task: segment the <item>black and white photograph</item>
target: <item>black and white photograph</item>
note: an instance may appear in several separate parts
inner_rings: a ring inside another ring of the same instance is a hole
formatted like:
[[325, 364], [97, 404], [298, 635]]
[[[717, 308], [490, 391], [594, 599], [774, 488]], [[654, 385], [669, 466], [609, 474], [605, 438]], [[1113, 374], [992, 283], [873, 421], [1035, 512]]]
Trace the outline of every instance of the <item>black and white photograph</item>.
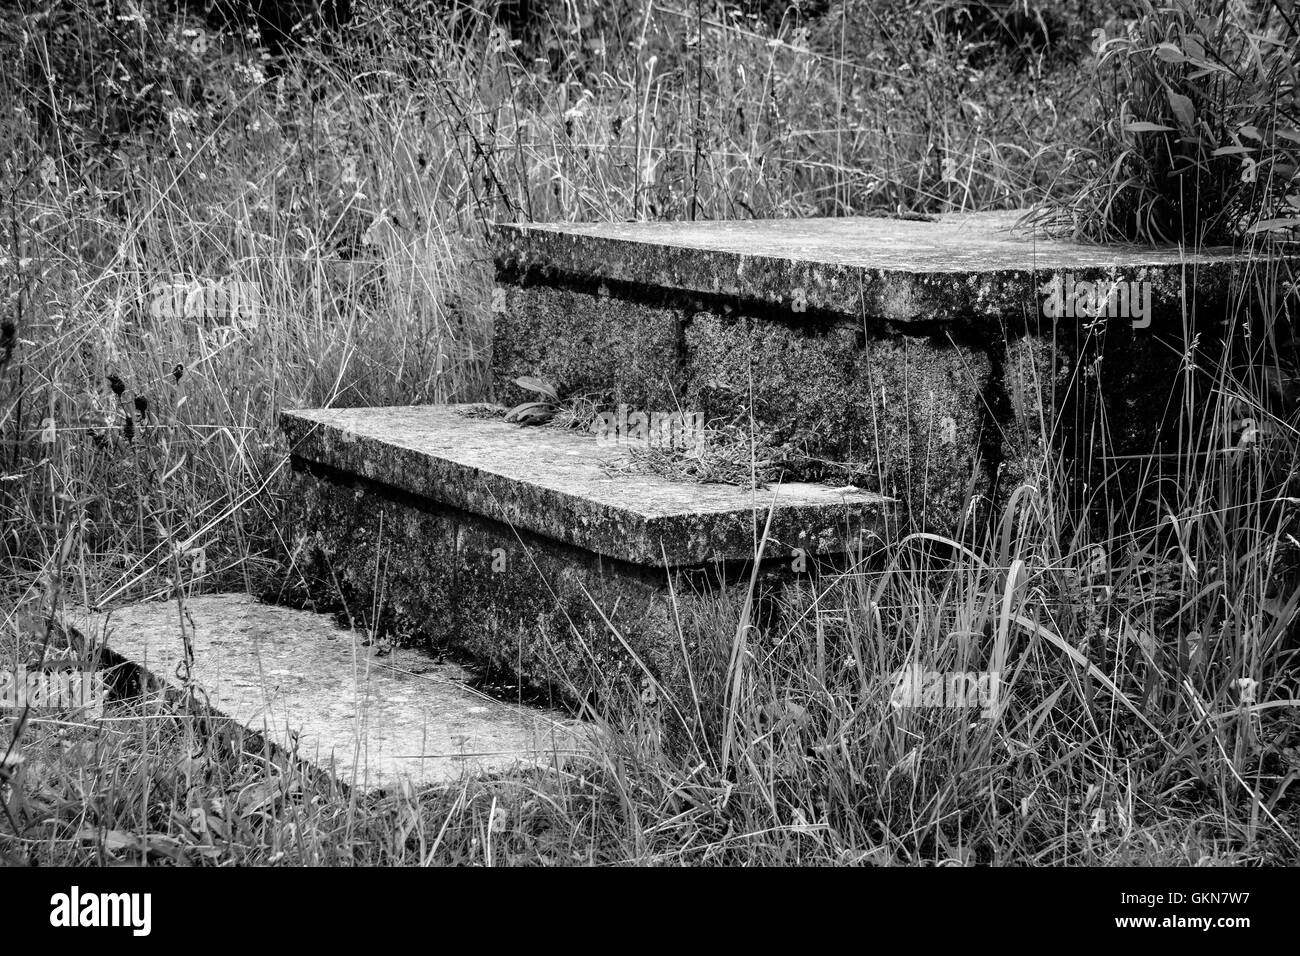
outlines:
[[[1264, 883], [1300, 864], [1300, 26], [1296, 0], [0, 0], [0, 861], [34, 896], [5, 910], [8, 926], [168, 940], [186, 895], [278, 892], [294, 908], [322, 906], [314, 880], [344, 896], [420, 891], [418, 868], [828, 870], [886, 888], [923, 871], [914, 893], [989, 899], [1045, 919], [1033, 896], [996, 895], [1005, 878], [1041, 892], [1073, 873], [1071, 919], [1117, 939], [1182, 928], [1231, 947], [1287, 913]], [[308, 871], [369, 870], [374, 888]]]

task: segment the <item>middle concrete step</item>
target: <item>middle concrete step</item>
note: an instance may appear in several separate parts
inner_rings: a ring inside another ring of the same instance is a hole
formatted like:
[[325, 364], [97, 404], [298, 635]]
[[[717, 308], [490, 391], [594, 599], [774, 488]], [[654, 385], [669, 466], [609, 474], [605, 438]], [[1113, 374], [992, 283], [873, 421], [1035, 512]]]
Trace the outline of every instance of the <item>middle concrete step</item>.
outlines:
[[558, 686], [574, 696], [634, 690], [650, 678], [672, 687], [684, 682], [679, 624], [749, 585], [756, 559], [763, 598], [883, 539], [893, 501], [856, 488], [797, 483], [754, 488], [671, 479], [639, 469], [622, 444], [554, 426], [522, 427], [502, 420], [480, 405], [290, 411], [281, 416], [298, 480], [291, 504], [297, 563], [307, 595], [326, 604], [341, 601], [349, 615], [401, 640], [421, 640], [460, 647], [533, 683]]

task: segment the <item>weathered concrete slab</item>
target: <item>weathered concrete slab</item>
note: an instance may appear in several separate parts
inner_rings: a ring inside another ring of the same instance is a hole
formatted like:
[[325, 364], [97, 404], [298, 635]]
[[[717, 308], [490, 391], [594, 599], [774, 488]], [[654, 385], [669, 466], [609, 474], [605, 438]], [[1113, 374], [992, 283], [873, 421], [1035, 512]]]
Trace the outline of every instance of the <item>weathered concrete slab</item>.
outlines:
[[593, 435], [553, 428], [531, 428], [467, 415], [459, 405], [286, 411], [280, 420], [294, 458], [377, 482], [435, 504], [449, 506], [597, 554], [653, 569], [752, 559], [770, 509], [774, 508], [768, 555], [839, 553], [846, 539], [882, 529], [891, 502], [879, 494], [802, 482], [758, 489], [670, 480], [653, 474], [611, 473], [606, 466], [622, 460], [625, 451], [614, 443], [601, 443]]
[[551, 687], [572, 700], [639, 695], [647, 679], [680, 691], [687, 686], [681, 633], [694, 615], [742, 604], [770, 508], [774, 509], [758, 572], [758, 600], [765, 601], [791, 582], [842, 562], [846, 553], [883, 538], [893, 501], [852, 487], [794, 483], [760, 489], [668, 479], [627, 469], [626, 449], [590, 434], [548, 427], [527, 428], [482, 416], [482, 405], [287, 412], [282, 418], [294, 463], [289, 532], [295, 543], [295, 599], [322, 607], [348, 608], [374, 630], [406, 643], [459, 648], [534, 685]]
[[[551, 765], [583, 750], [588, 732], [582, 724], [553, 712], [500, 702], [457, 681], [457, 667], [438, 664], [417, 650], [398, 650], [379, 658], [363, 645], [364, 634], [340, 628], [324, 615], [268, 605], [242, 594], [189, 597], [183, 604], [194, 653], [193, 677], [216, 712], [269, 737], [272, 743], [334, 773], [342, 782], [367, 789], [390, 787], [403, 778], [417, 784], [451, 783], [463, 775], [499, 772], [521, 764]], [[181, 610], [174, 601], [143, 603], [106, 612], [70, 611], [68, 620], [79, 632], [175, 688], [177, 667], [184, 659]]]
[[1181, 313], [1185, 292], [1207, 302], [1222, 297], [1247, 254], [1227, 248], [1210, 248], [1192, 254], [1176, 248], [1129, 245], [1092, 245], [1036, 236], [1016, 225], [1022, 211], [941, 215], [934, 222], [868, 217], [692, 222], [498, 225], [499, 265], [505, 274], [538, 275], [548, 282], [564, 276], [764, 303], [798, 314], [821, 311], [897, 322], [996, 319], [1038, 310], [1052, 277], [1072, 276], [1079, 281], [1134, 281], [1151, 283], [1153, 308], [1159, 314]]
[[859, 541], [837, 542], [837, 554], [770, 558], [755, 569], [751, 561], [691, 568], [652, 568], [614, 559], [419, 497], [358, 476], [305, 464], [295, 461], [287, 535], [294, 543], [294, 570], [287, 599], [344, 611], [368, 629], [402, 644], [458, 649], [535, 687], [545, 687], [572, 701], [607, 701], [639, 697], [655, 681], [684, 705], [692, 693], [684, 646], [734, 632], [735, 623], [725, 624], [744, 604], [756, 570], [753, 623], [780, 631], [787, 589], [837, 579], [847, 560], [844, 550], [870, 554], [883, 543], [869, 532]]

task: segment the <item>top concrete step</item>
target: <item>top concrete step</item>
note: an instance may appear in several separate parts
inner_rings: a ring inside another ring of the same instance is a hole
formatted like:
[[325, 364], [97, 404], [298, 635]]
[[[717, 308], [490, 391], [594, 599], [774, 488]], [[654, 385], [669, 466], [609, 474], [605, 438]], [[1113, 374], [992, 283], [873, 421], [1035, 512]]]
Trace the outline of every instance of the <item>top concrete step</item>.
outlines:
[[1023, 211], [940, 215], [931, 221], [860, 217], [789, 220], [497, 225], [498, 265], [506, 273], [536, 273], [633, 284], [691, 294], [717, 295], [769, 303], [791, 311], [817, 310], [897, 321], [995, 318], [1037, 308], [1050, 277], [1072, 275], [1081, 281], [1151, 281], [1157, 303], [1178, 300], [1184, 287], [1209, 300], [1223, 296], [1233, 269], [1247, 260], [1246, 252], [1224, 247], [1207, 248], [1192, 255], [1178, 248], [1115, 244], [1094, 245], [1037, 237], [1016, 225]]
[[880, 531], [891, 499], [852, 488], [838, 489], [811, 483], [788, 483], [768, 490], [670, 480], [651, 474], [611, 473], [609, 466], [625, 458], [625, 448], [590, 435], [551, 427], [522, 427], [499, 420], [468, 416], [464, 406], [412, 406], [404, 407], [284, 411], [280, 422], [295, 458], [373, 480], [405, 492], [576, 546], [595, 553], [649, 567], [678, 567], [752, 558], [771, 506], [774, 510], [768, 555], [788, 554], [793, 547], [814, 555], [843, 551], [844, 540], [865, 531]]

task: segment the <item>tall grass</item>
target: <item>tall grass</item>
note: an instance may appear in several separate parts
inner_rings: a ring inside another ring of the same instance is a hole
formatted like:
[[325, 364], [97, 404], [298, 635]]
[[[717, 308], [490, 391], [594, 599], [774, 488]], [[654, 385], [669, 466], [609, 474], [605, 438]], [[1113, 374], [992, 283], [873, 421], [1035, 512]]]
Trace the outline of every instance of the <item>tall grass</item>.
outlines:
[[[955, 3], [840, 4], [818, 19], [788, 16], [775, 27], [716, 6], [570, 3], [516, 38], [480, 7], [362, 8], [345, 41], [268, 63], [240, 38], [133, 7], [93, 22], [52, 1], [6, 12], [0, 97], [19, 106], [4, 123], [5, 314], [0, 388], [5, 634], [13, 655], [31, 652], [16, 636], [65, 601], [107, 601], [276, 582], [295, 546], [277, 530], [285, 459], [273, 416], [280, 407], [461, 401], [482, 396], [489, 336], [487, 220], [828, 215], [1017, 207], [1059, 189], [1091, 123], [1078, 36], [1008, 54], [952, 24]], [[679, 641], [694, 679], [682, 698], [648, 693], [636, 709], [588, 715], [606, 726], [600, 748], [567, 768], [370, 797], [345, 793], [232, 730], [150, 701], [123, 705], [99, 728], [32, 723], [4, 767], [5, 854], [38, 861], [363, 862], [1195, 863], [1294, 860], [1297, 811], [1290, 791], [1300, 769], [1294, 662], [1296, 441], [1293, 277], [1265, 253], [1228, 322], [1222, 360], [1189, 347], [1182, 370], [1205, 402], [1173, 409], [1176, 453], [1153, 461], [1113, 514], [1156, 513], [1151, 523], [1100, 528], [1082, 514], [1064, 467], [1046, 460], [993, 521], [949, 541], [902, 530], [841, 573], [788, 593], [778, 632], [755, 639], [751, 595], [726, 595], [682, 623]], [[1006, 706], [987, 721], [968, 711], [894, 707], [894, 674], [913, 663], [938, 672], [1001, 668]], [[151, 310], [157, 283], [249, 281], [262, 291], [255, 323], [198, 313], [169, 319]]]
[[[113, 7], [91, 21], [73, 6], [50, 0], [7, 12], [4, 97], [19, 107], [5, 126], [13, 157], [5, 172], [8, 320], [17, 344], [6, 380], [5, 435], [16, 471], [7, 489], [6, 553], [36, 570], [50, 516], [32, 476], [42, 461], [80, 504], [69, 511], [93, 557], [108, 566], [111, 594], [140, 593], [177, 540], [207, 549], [212, 580], [247, 577], [286, 547], [275, 538], [274, 515], [283, 458], [273, 414], [282, 407], [472, 400], [484, 389], [490, 322], [482, 225], [492, 219], [704, 218], [988, 208], [1042, 195], [1070, 137], [1075, 66], [976, 69], [941, 24], [944, 3], [870, 13], [891, 31], [867, 48], [850, 10], [813, 28], [794, 19], [776, 34], [728, 12], [637, 3], [571, 5], [517, 42], [478, 7], [364, 8], [345, 42], [270, 63], [240, 40], [147, 7]], [[159, 283], [252, 282], [263, 307], [255, 323], [232, 323], [197, 311], [170, 319], [154, 314]], [[148, 417], [129, 426], [151, 450], [148, 465], [124, 432], [138, 396], [148, 403]], [[148, 488], [156, 521], [141, 522], [135, 502], [145, 484], [166, 475], [165, 487]]]

